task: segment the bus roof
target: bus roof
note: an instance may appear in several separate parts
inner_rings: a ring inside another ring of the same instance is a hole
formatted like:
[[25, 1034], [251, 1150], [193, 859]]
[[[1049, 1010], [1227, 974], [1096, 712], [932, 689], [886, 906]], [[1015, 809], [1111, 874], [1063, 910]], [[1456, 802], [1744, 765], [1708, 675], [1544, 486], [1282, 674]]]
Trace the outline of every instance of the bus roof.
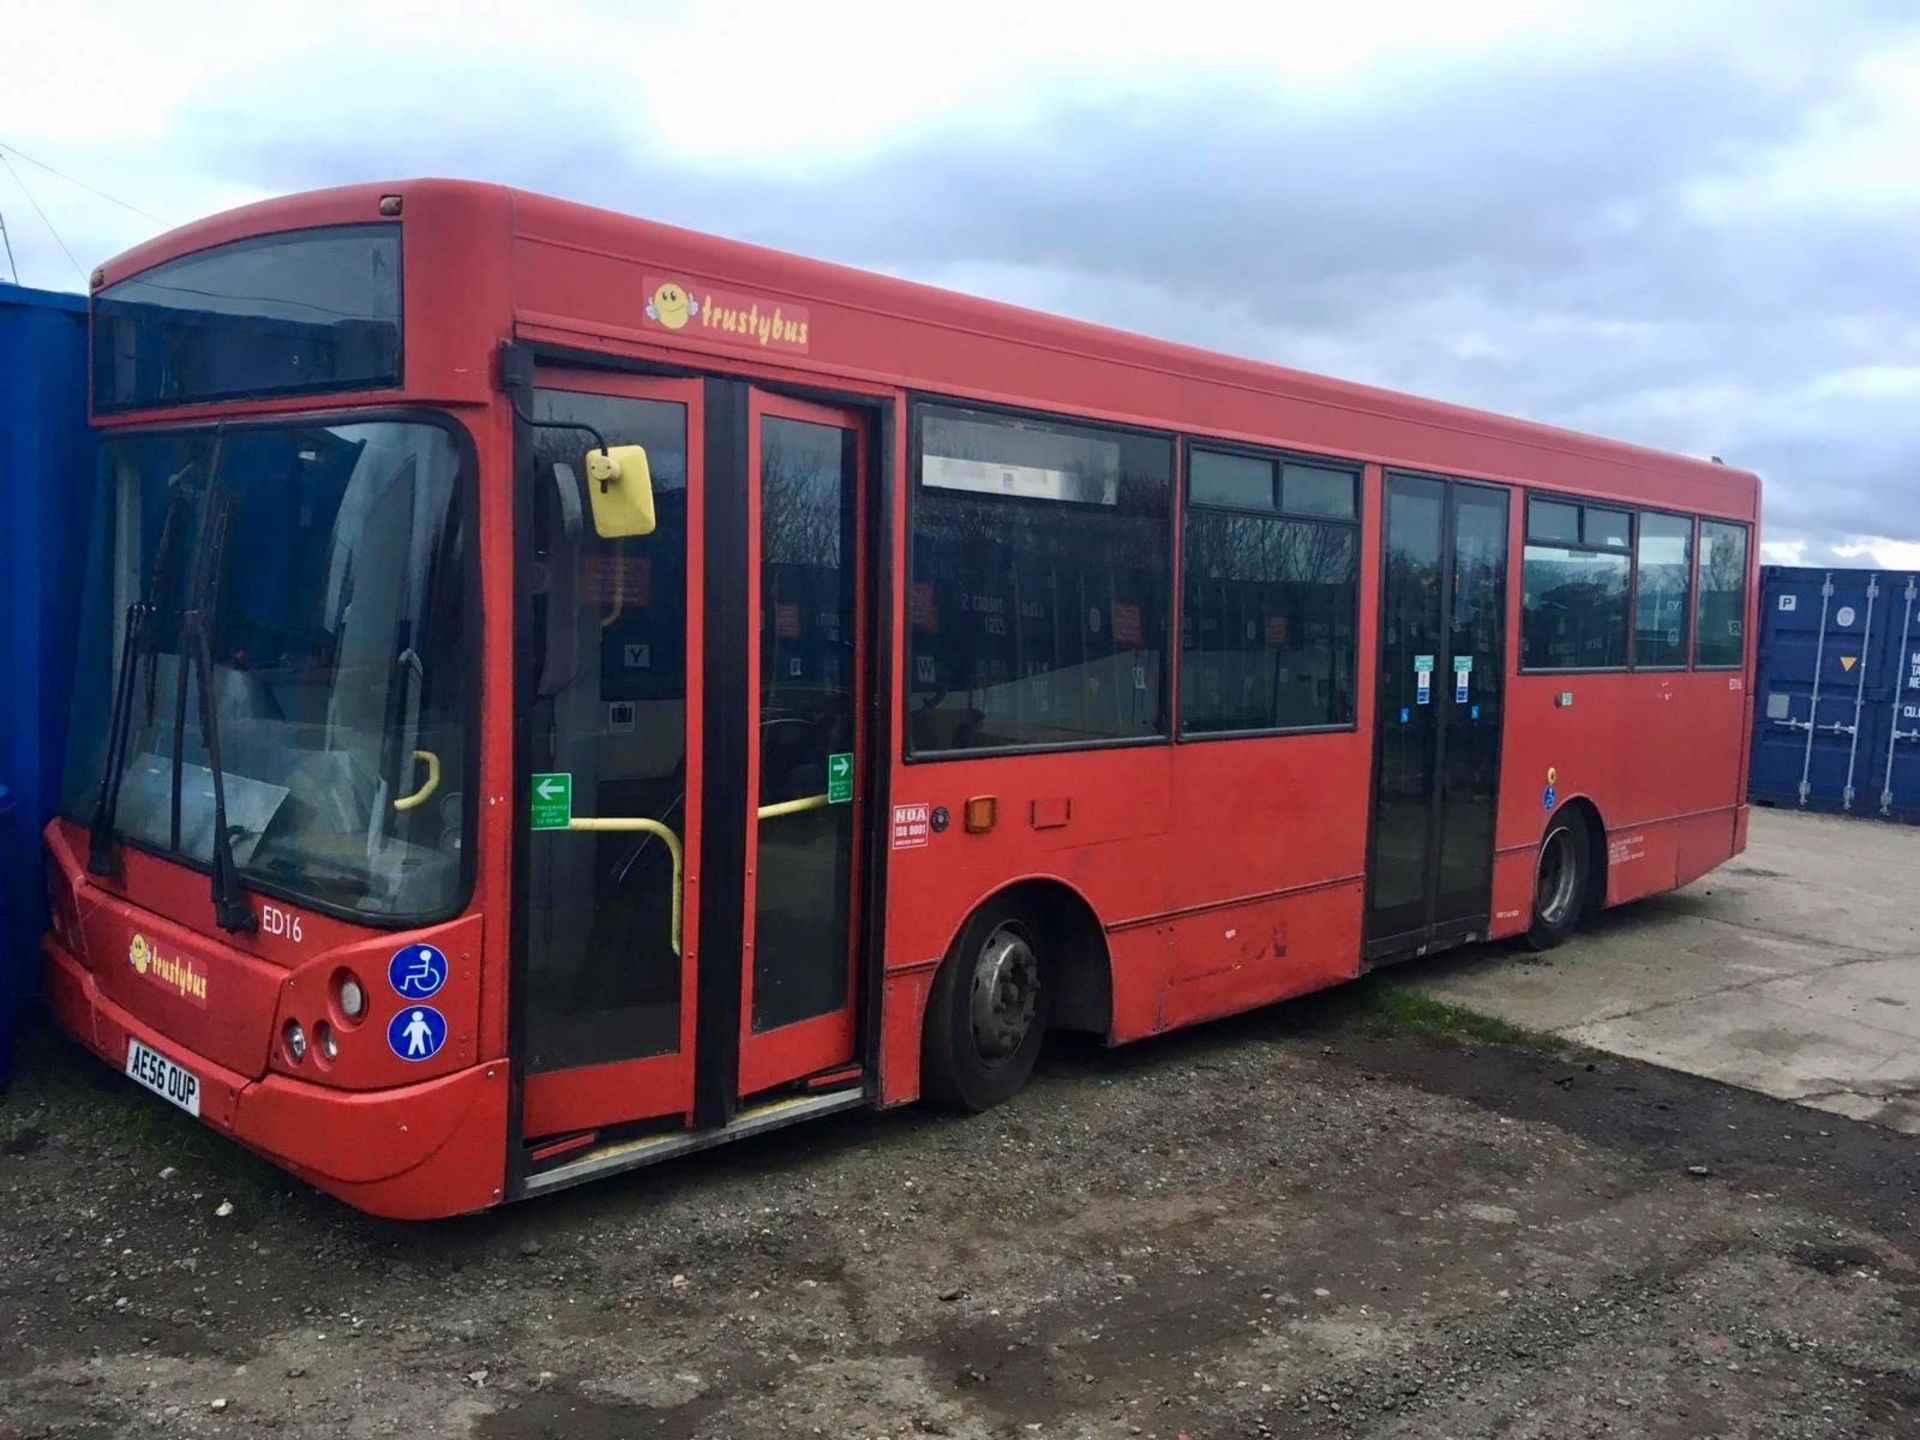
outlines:
[[[456, 235], [462, 252], [436, 261], [452, 266], [492, 256], [504, 276], [516, 334], [556, 344], [696, 363], [702, 354], [723, 362], [911, 389], [1321, 452], [1401, 466], [1758, 518], [1759, 477], [1728, 466], [1144, 336], [489, 183], [427, 179], [350, 186], [261, 201], [169, 232], [110, 261], [95, 277], [96, 288], [185, 253], [244, 237], [311, 226], [376, 219], [380, 197], [400, 195], [408, 222], [436, 209], [464, 212], [458, 225], [433, 227], [435, 236]], [[670, 331], [647, 314], [657, 283], [677, 283], [720, 315], [764, 305], [757, 319], [801, 317], [801, 343], [751, 343], [694, 325]]]

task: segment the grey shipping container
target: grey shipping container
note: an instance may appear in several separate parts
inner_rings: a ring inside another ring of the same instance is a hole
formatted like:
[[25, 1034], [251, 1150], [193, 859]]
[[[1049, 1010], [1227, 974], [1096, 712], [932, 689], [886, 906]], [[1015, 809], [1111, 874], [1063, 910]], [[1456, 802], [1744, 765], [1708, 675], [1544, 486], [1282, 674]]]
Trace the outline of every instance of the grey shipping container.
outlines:
[[1920, 576], [1896, 571], [1769, 566], [1762, 569], [1755, 719], [1749, 789], [1754, 802], [1920, 822], [1920, 603]]

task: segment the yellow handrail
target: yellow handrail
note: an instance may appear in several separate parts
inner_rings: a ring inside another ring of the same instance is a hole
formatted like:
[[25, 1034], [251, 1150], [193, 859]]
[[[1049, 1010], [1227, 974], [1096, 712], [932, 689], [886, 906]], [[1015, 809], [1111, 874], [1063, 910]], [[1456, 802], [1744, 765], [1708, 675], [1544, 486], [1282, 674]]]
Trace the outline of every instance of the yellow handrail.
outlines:
[[620, 618], [625, 608], [625, 577], [624, 558], [620, 543], [616, 540], [612, 547], [611, 563], [613, 568], [613, 578], [614, 592], [611, 598], [612, 609], [600, 618], [601, 629], [609, 628]]
[[620, 833], [648, 833], [662, 840], [669, 850], [672, 861], [671, 945], [676, 956], [682, 953], [683, 849], [680, 838], [664, 823], [647, 818], [607, 818], [573, 817], [566, 828], [575, 832]]
[[391, 807], [397, 812], [407, 812], [423, 804], [436, 792], [441, 780], [441, 764], [437, 754], [428, 750], [414, 750], [411, 758], [426, 764], [428, 773], [425, 783], [414, 793], [394, 800]]
[[758, 819], [767, 819], [824, 808], [829, 804], [829, 796], [824, 793], [812, 796], [760, 806], [757, 812]]

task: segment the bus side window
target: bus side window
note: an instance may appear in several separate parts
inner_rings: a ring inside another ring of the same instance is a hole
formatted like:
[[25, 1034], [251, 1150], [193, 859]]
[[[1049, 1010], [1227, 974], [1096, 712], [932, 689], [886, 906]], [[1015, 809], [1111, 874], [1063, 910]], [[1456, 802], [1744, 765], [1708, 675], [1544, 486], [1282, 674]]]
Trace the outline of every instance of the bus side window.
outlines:
[[1685, 668], [1688, 661], [1688, 642], [1691, 629], [1691, 560], [1693, 521], [1688, 517], [1649, 511], [1639, 514], [1636, 554], [1634, 664], [1636, 668]]
[[1523, 568], [1521, 669], [1526, 670], [1625, 669], [1629, 653], [1629, 599], [1632, 567], [1631, 516], [1627, 511], [1602, 506], [1534, 497], [1528, 503], [1528, 525]]
[[914, 411], [918, 479], [913, 497], [910, 593], [912, 635], [906, 723], [912, 753], [956, 752], [989, 747], [1060, 747], [1167, 735], [1166, 680], [1170, 600], [1172, 441], [1164, 436], [925, 402]]
[[1195, 445], [1189, 450], [1188, 508], [1183, 538], [1181, 734], [1200, 735], [1345, 726], [1356, 719], [1358, 554], [1357, 470]]
[[1698, 590], [1696, 608], [1696, 665], [1703, 668], [1738, 668], [1744, 659], [1745, 590], [1747, 574], [1747, 528], [1740, 524], [1702, 519], [1700, 527]]

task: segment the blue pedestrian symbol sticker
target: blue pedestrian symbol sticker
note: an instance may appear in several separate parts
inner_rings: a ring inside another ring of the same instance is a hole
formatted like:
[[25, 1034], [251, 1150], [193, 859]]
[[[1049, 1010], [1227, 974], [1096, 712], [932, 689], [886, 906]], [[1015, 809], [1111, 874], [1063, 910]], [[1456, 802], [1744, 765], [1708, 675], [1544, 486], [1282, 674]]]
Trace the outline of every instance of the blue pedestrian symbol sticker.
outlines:
[[424, 1005], [410, 1005], [402, 1008], [390, 1021], [387, 1031], [388, 1045], [400, 1059], [415, 1062], [431, 1059], [445, 1043], [447, 1036], [447, 1021], [436, 1008]]
[[448, 973], [446, 957], [436, 946], [414, 943], [397, 950], [390, 960], [388, 971], [389, 982], [395, 993], [408, 1000], [422, 1000], [432, 997], [444, 986]]

